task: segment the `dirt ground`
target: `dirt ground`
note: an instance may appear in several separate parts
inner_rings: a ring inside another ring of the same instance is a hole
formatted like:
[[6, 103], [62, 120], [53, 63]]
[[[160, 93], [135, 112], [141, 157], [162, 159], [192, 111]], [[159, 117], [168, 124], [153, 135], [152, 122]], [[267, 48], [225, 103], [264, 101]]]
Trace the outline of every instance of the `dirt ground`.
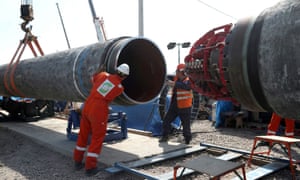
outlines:
[[38, 180], [47, 179], [51, 180], [56, 179], [98, 179], [120, 179], [124, 180], [128, 179], [136, 179], [134, 176], [123, 173], [116, 175], [112, 175], [104, 171], [91, 178], [87, 178], [83, 170], [79, 171], [74, 171], [73, 166], [73, 162], [71, 158], [50, 150], [21, 135], [8, 129], [2, 128], [0, 123], [0, 180], [29, 180], [33, 179]]

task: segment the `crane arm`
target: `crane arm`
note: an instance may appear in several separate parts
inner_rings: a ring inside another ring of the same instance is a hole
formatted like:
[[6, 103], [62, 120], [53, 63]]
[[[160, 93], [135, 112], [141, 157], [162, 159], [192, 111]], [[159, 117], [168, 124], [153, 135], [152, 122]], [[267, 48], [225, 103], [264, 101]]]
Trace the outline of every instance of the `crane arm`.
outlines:
[[95, 27], [96, 31], [98, 40], [99, 42], [103, 42], [107, 39], [106, 38], [104, 31], [103, 25], [103, 21], [102, 19], [100, 20], [98, 16], [96, 14], [92, 0], [89, 0], [89, 4], [93, 19], [93, 20]]

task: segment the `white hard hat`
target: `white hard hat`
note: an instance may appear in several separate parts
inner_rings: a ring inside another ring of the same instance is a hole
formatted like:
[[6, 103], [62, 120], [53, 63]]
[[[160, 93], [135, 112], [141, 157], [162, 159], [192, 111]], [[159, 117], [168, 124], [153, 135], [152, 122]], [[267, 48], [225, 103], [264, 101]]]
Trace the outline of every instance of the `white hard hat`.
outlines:
[[117, 68], [118, 71], [126, 75], [129, 75], [129, 66], [127, 64], [123, 63], [124, 64], [119, 65]]

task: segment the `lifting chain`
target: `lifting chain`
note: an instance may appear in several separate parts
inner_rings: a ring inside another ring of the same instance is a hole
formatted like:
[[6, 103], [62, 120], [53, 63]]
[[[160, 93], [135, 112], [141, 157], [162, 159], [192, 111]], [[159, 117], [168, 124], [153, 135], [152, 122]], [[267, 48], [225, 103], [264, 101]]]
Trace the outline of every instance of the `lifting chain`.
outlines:
[[32, 6], [29, 4], [22, 4], [21, 7], [21, 18], [25, 21], [21, 24], [21, 28], [25, 33], [25, 37], [21, 40], [20, 41], [19, 45], [10, 62], [5, 72], [4, 77], [4, 85], [7, 91], [16, 96], [23, 97], [24, 97], [23, 93], [19, 91], [15, 84], [14, 79], [14, 74], [18, 64], [25, 49], [25, 48], [27, 44], [30, 48], [34, 56], [36, 57], [38, 56], [36, 51], [33, 46], [32, 42], [34, 43], [37, 49], [41, 56], [45, 54], [40, 46], [36, 36], [34, 36], [31, 32], [32, 26], [28, 27], [26, 26], [30, 23], [29, 22], [33, 20], [33, 15]]

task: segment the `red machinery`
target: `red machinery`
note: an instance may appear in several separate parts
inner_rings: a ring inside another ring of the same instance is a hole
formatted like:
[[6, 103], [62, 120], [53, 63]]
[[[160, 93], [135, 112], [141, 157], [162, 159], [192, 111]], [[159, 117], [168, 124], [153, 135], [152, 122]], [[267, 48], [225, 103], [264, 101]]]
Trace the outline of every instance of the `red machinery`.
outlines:
[[195, 42], [185, 60], [187, 73], [191, 80], [194, 90], [200, 94], [216, 100], [229, 100], [242, 105], [244, 109], [257, 112], [275, 112], [283, 117], [300, 120], [300, 86], [299, 59], [300, 55], [299, 50], [299, 35], [300, 29], [298, 16], [300, 5], [300, 1], [290, 0], [286, 0], [278, 3], [273, 6], [266, 9], [256, 16], [247, 17], [240, 20], [233, 25], [229, 24], [213, 29]]
[[185, 61], [186, 67], [186, 71], [192, 82], [193, 89], [199, 93], [205, 96], [209, 97], [213, 99], [217, 99], [230, 100], [235, 101], [231, 96], [230, 92], [226, 85], [228, 80], [226, 76], [227, 67], [224, 58], [224, 54], [225, 40], [226, 36], [230, 31], [233, 25], [231, 24], [226, 25], [215, 28], [208, 32], [203, 36], [195, 42], [190, 50], [189, 55], [186, 56]]

